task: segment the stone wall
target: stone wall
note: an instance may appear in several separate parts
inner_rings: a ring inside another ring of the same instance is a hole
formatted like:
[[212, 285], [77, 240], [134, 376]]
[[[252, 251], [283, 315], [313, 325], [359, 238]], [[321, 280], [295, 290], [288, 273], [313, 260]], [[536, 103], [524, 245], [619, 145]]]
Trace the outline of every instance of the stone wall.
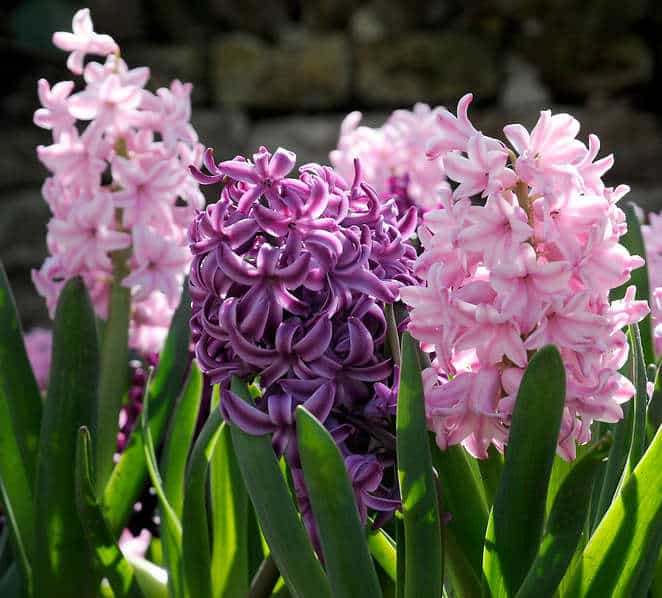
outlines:
[[[216, 148], [217, 157], [255, 151], [259, 145], [284, 146], [296, 151], [301, 162], [326, 160], [337, 139], [339, 125], [347, 110], [362, 109], [367, 123], [380, 123], [392, 109], [420, 102], [453, 105], [466, 90], [476, 93], [475, 121], [487, 134], [497, 134], [499, 125], [516, 120], [531, 126], [541, 108], [572, 111], [583, 123], [583, 136], [595, 131], [601, 138], [603, 152], [616, 154], [616, 164], [607, 181], [632, 185], [631, 198], [648, 209], [662, 210], [662, 106], [656, 93], [662, 61], [662, 14], [656, 1], [577, 0], [289, 0], [89, 0], [97, 31], [112, 33], [119, 40], [129, 65], [150, 64], [155, 87], [175, 77], [195, 83], [193, 121], [204, 143]], [[37, 108], [36, 81], [41, 76], [53, 81], [69, 77], [63, 69], [64, 55], [50, 48], [51, 31], [68, 28], [77, 4], [66, 0], [23, 0], [5, 3], [8, 12], [0, 23], [0, 71], [6, 83], [0, 91], [0, 121], [5, 142], [0, 145], [0, 257], [7, 268], [26, 326], [45, 321], [45, 310], [30, 281], [29, 271], [43, 261], [48, 210], [38, 191], [46, 173], [36, 159], [35, 145], [49, 142], [48, 133], [32, 126], [32, 113]]]

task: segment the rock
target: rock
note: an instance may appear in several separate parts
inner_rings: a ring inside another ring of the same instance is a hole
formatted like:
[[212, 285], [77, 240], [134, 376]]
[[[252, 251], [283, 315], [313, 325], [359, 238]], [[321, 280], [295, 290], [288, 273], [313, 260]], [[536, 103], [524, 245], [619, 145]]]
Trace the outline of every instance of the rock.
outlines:
[[398, 38], [366, 43], [359, 46], [357, 60], [357, 84], [359, 97], [363, 103], [386, 106], [397, 105], [410, 105], [419, 101], [433, 104], [443, 102], [455, 103], [459, 97], [469, 90], [482, 100], [490, 99], [496, 96], [499, 77], [496, 53], [484, 42], [470, 35], [456, 32], [437, 34], [417, 33]]
[[[597, 96], [613, 96], [631, 87], [645, 85], [652, 81], [654, 65], [652, 53], [641, 36], [629, 34], [625, 28], [613, 32], [597, 29], [591, 23], [582, 25], [582, 21], [568, 20], [568, 16], [556, 15], [549, 19], [528, 19], [524, 35], [516, 38], [515, 44], [521, 54], [527, 57], [530, 63], [538, 69], [543, 80], [560, 100], [574, 102]], [[559, 31], [563, 31], [565, 35], [559, 35]]]
[[0, 252], [3, 264], [7, 269], [18, 268], [28, 268], [38, 267], [46, 256], [46, 226], [50, 216], [50, 211], [48, 206], [41, 196], [39, 188], [35, 188], [0, 196], [0, 209], [3, 215], [0, 221]]
[[500, 93], [499, 100], [501, 105], [506, 109], [535, 107], [547, 106], [550, 102], [550, 94], [541, 82], [537, 72], [531, 65], [516, 56], [510, 56], [506, 61], [506, 74], [505, 83]]
[[359, 3], [358, 0], [316, 0], [301, 3], [302, 19], [305, 25], [314, 29], [323, 30], [336, 29], [345, 27], [352, 17]]
[[26, 128], [6, 128], [3, 132], [6, 142], [0, 149], [0, 188], [15, 189], [30, 185], [40, 186], [48, 172], [38, 160], [36, 153], [36, 146], [41, 144], [48, 145], [52, 143], [51, 132], [26, 123]]
[[280, 146], [293, 151], [297, 154], [297, 165], [309, 162], [317, 162], [323, 164], [329, 164], [329, 152], [336, 147], [343, 115], [336, 114], [327, 116], [297, 116], [275, 119], [266, 119], [256, 123], [250, 136], [250, 153], [256, 152], [260, 145], [264, 145], [273, 151]]
[[346, 40], [341, 34], [308, 34], [289, 36], [277, 45], [268, 44], [254, 37], [241, 34], [232, 34], [222, 38], [212, 47], [212, 80], [217, 100], [224, 105], [268, 109], [294, 109], [327, 108], [346, 103], [349, 96], [349, 52]]
[[662, 186], [650, 186], [634, 185], [629, 194], [624, 197], [621, 203], [625, 203], [630, 201], [642, 208], [645, 213], [652, 212], [658, 213], [662, 212]]
[[35, 188], [9, 194], [0, 195], [0, 209], [3, 215], [0, 219], [0, 258], [7, 273], [24, 327], [28, 329], [37, 324], [44, 324], [48, 322], [47, 310], [44, 302], [35, 289], [30, 276], [31, 268], [39, 268], [47, 254], [46, 241], [46, 225], [50, 215], [49, 208], [41, 197], [39, 189]]
[[192, 115], [192, 123], [198, 134], [201, 143], [207, 147], [213, 147], [217, 160], [230, 159], [236, 155], [250, 150], [247, 143], [250, 127], [248, 116], [239, 110], [207, 109], [196, 109]]
[[177, 79], [183, 82], [193, 82], [192, 104], [200, 104], [205, 103], [209, 95], [204, 75], [205, 69], [205, 62], [202, 48], [194, 45], [176, 44], [161, 45], [153, 44], [139, 44], [123, 48], [123, 57], [130, 67], [149, 66], [151, 75], [147, 87], [153, 91], [161, 87], [169, 87], [172, 80]]
[[109, 34], [121, 45], [124, 40], [135, 39], [144, 35], [145, 25], [145, 16], [142, 2], [133, 0], [118, 0], [111, 2], [104, 0], [89, 0], [85, 6], [89, 7], [96, 31]]
[[266, 2], [261, 0], [243, 0], [239, 2], [229, 2], [225, 0], [211, 0], [205, 4], [210, 15], [220, 20], [227, 25], [229, 30], [243, 31], [269, 37], [274, 40], [282, 29], [288, 25], [291, 21], [289, 13], [290, 3], [285, 0], [270, 0]]

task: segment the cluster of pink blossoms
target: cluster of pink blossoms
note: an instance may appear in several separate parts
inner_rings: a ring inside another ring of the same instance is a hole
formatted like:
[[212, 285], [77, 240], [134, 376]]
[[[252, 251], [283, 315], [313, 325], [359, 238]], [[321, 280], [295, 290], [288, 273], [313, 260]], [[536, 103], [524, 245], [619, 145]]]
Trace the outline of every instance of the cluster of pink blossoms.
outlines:
[[625, 215], [616, 205], [628, 187], [606, 188], [601, 178], [613, 163], [612, 155], [595, 161], [599, 148], [598, 138], [590, 134], [588, 147], [576, 138], [580, 125], [571, 115], [543, 112], [531, 133], [520, 124], [507, 125], [503, 131], [514, 152], [500, 141], [483, 135], [469, 121], [467, 110], [473, 96], [467, 94], [459, 101], [457, 117], [444, 110], [437, 115], [441, 134], [431, 142], [428, 155], [441, 160], [454, 189], [442, 193], [443, 208], [426, 213], [418, 233], [424, 247], [415, 271], [425, 284], [401, 289], [401, 297], [412, 307], [410, 330], [428, 352], [433, 353], [433, 366], [424, 372], [427, 419], [441, 449], [460, 443], [474, 456], [485, 459], [490, 443], [502, 450], [508, 439], [509, 424], [523, 371], [534, 352], [550, 342], [559, 347], [567, 374], [566, 402], [557, 452], [565, 459], [574, 459], [576, 443], [588, 443], [592, 421], [615, 422], [622, 418], [621, 404], [634, 396], [634, 387], [618, 370], [627, 361], [628, 345], [622, 327], [640, 320], [649, 312], [646, 302], [634, 300], [634, 287], [629, 288], [624, 300], [609, 302], [609, 291], [629, 280], [631, 270], [644, 264], [642, 257], [630, 255], [618, 240], [626, 231]]
[[392, 113], [384, 124], [378, 128], [359, 126], [362, 116], [358, 111], [348, 114], [342, 123], [338, 147], [330, 153], [330, 161], [341, 176], [349, 180], [354, 176], [354, 159], [360, 159], [363, 177], [383, 198], [395, 196], [402, 213], [413, 204], [422, 212], [440, 207], [440, 193], [450, 190], [441, 159], [430, 159], [426, 158], [427, 142], [432, 131], [441, 133], [437, 118], [441, 110], [418, 102], [412, 111], [401, 109]]
[[[42, 107], [35, 112], [34, 123], [53, 132], [53, 144], [36, 148], [39, 158], [52, 174], [44, 183], [42, 193], [52, 212], [47, 238], [50, 254], [39, 271], [33, 271], [34, 283], [53, 314], [59, 293], [66, 280], [80, 274], [89, 288], [97, 315], [106, 317], [110, 283], [119, 269], [113, 265], [113, 254], [128, 262], [121, 283], [132, 290], [133, 300], [131, 343], [133, 347], [146, 352], [158, 351], [163, 341], [190, 262], [185, 231], [196, 210], [204, 206], [204, 198], [187, 169], [188, 164], [200, 164], [203, 149], [190, 122], [190, 97], [192, 86], [176, 80], [153, 93], [145, 89], [150, 73], [147, 67], [130, 69], [120, 57], [119, 48], [111, 36], [95, 33], [88, 9], [81, 9], [73, 17], [73, 33], [57, 32], [52, 39], [56, 46], [71, 53], [66, 64], [72, 73], [83, 76], [85, 87], [77, 92], [73, 81], [61, 81], [52, 86], [44, 79], [39, 81], [38, 90]], [[83, 62], [88, 54], [106, 57], [104, 62]]]
[[644, 237], [650, 290], [651, 296], [650, 298], [653, 321], [653, 331], [656, 356], [662, 354], [662, 214], [649, 213], [649, 224], [642, 226], [642, 232]]

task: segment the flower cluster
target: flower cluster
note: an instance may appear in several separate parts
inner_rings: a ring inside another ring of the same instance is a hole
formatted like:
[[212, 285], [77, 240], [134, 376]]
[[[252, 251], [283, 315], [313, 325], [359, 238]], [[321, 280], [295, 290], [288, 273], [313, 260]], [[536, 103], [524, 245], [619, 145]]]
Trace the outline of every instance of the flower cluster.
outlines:
[[[390, 416], [395, 409], [388, 386], [394, 382], [394, 367], [386, 352], [387, 327], [383, 305], [395, 301], [400, 285], [414, 283], [411, 272], [415, 257], [414, 247], [401, 242], [413, 233], [417, 210], [412, 206], [400, 219], [394, 200], [383, 202], [372, 187], [362, 181], [358, 160], [351, 185], [331, 168], [312, 164], [301, 167], [298, 178], [287, 178], [295, 163], [295, 154], [280, 148], [272, 154], [262, 146], [250, 161], [242, 157], [216, 164], [210, 149], [203, 158], [208, 174], [192, 169], [200, 183], [223, 183], [219, 201], [198, 214], [188, 231], [193, 258], [190, 281], [193, 309], [192, 325], [196, 358], [211, 382], [223, 384], [221, 407], [226, 418], [250, 434], [272, 433], [275, 452], [285, 455], [291, 467], [305, 518], [311, 524], [300, 469], [294, 426], [294, 409], [301, 403], [328, 427], [343, 451], [364, 521], [368, 507], [391, 513], [398, 504], [382, 482], [385, 467], [393, 463], [392, 447], [375, 439], [392, 439]], [[254, 408], [226, 389], [233, 374], [258, 384], [263, 394]]]
[[360, 159], [364, 180], [373, 186], [380, 195], [386, 198], [394, 195], [402, 211], [414, 204], [422, 212], [440, 207], [440, 192], [449, 189], [441, 158], [427, 159], [426, 155], [427, 145], [430, 135], [440, 131], [437, 118], [441, 110], [418, 102], [411, 111], [403, 109], [394, 111], [380, 128], [359, 125], [362, 115], [356, 111], [347, 115], [342, 123], [338, 147], [330, 153], [331, 163], [341, 175], [349, 179], [352, 175], [355, 159]]
[[655, 350], [656, 355], [662, 354], [662, 214], [650, 213], [648, 217], [650, 224], [641, 226], [645, 244], [647, 265], [651, 298], [650, 296]]
[[[34, 123], [53, 132], [53, 144], [37, 148], [38, 157], [52, 174], [44, 183], [42, 193], [53, 214], [48, 226], [47, 242], [50, 254], [39, 271], [32, 272], [34, 283], [53, 314], [59, 293], [65, 281], [75, 275], [81, 275], [89, 288], [97, 314], [106, 317], [110, 284], [114, 276], [133, 291], [134, 311], [131, 333], [132, 346], [145, 351], [155, 351], [164, 337], [172, 312], [178, 301], [183, 280], [190, 260], [186, 245], [186, 227], [197, 209], [204, 205], [204, 198], [186, 166], [201, 163], [202, 148], [189, 121], [191, 85], [174, 80], [169, 88], [162, 88], [153, 93], [145, 89], [150, 73], [147, 67], [129, 69], [120, 56], [118, 47], [111, 37], [95, 33], [88, 8], [77, 12], [73, 20], [73, 33], [57, 32], [52, 39], [56, 46], [71, 53], [67, 64], [72, 73], [83, 76], [84, 88], [76, 91], [74, 81], [63, 81], [51, 86], [45, 79], [39, 80], [38, 91], [42, 107], [35, 112]], [[83, 62], [88, 53], [105, 57], [105, 62]]]
[[424, 372], [427, 419], [441, 449], [461, 442], [473, 456], [484, 458], [491, 443], [500, 449], [507, 443], [509, 423], [521, 378], [531, 355], [548, 342], [558, 345], [567, 373], [566, 401], [557, 451], [565, 459], [574, 459], [576, 443], [588, 443], [592, 421], [615, 422], [622, 418], [621, 404], [633, 396], [634, 386], [617, 371], [626, 361], [629, 346], [621, 327], [642, 319], [648, 311], [647, 302], [635, 301], [633, 286], [622, 300], [609, 302], [609, 291], [629, 280], [631, 270], [644, 264], [642, 257], [630, 255], [618, 240], [626, 231], [625, 216], [616, 203], [629, 189], [625, 186], [606, 188], [601, 178], [613, 163], [612, 155], [595, 161], [599, 150], [598, 137], [590, 135], [588, 147], [576, 138], [580, 123], [569, 115], [544, 112], [530, 133], [520, 124], [507, 125], [503, 132], [514, 150], [476, 130], [468, 117], [471, 94], [460, 99], [456, 116], [445, 110], [437, 116], [441, 132], [431, 143], [428, 154], [441, 160], [454, 188], [442, 197], [444, 208], [426, 213], [418, 234], [425, 248], [417, 263], [416, 273], [426, 284], [401, 289], [402, 298], [412, 307], [410, 331], [434, 357], [433, 367]]

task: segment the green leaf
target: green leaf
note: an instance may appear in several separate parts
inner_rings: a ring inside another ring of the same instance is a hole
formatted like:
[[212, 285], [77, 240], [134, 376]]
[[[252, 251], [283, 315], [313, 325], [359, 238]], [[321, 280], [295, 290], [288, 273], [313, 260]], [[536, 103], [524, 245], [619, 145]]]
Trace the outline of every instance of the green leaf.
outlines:
[[134, 556], [128, 556], [127, 559], [133, 568], [138, 583], [145, 598], [172, 598], [168, 593], [168, 574], [166, 570], [143, 558]]
[[33, 496], [42, 405], [41, 396], [26, 353], [18, 314], [4, 270], [0, 263], [0, 482], [2, 486], [2, 502], [11, 514], [12, 543], [15, 551], [20, 557], [21, 572], [28, 586], [30, 574], [28, 562], [33, 553], [34, 537], [34, 519]]
[[477, 572], [469, 561], [457, 536], [461, 534], [461, 530], [452, 529], [447, 527], [444, 531], [444, 539], [445, 577], [450, 581], [450, 585], [455, 591], [455, 595], [459, 597], [470, 596], [481, 596], [482, 588], [481, 584], [482, 576], [482, 572]]
[[553, 595], [573, 557], [584, 531], [592, 487], [592, 481], [608, 451], [612, 438], [608, 436], [592, 447], [589, 452], [576, 462], [565, 477], [556, 495], [537, 556], [516, 596], [520, 598], [534, 598]]
[[565, 370], [557, 348], [549, 345], [539, 350], [530, 361], [521, 383], [512, 418], [503, 474], [488, 525], [483, 561], [483, 571], [493, 598], [514, 595], [524, 579], [538, 551], [543, 527], [547, 489], [557, 444], [565, 396]]
[[151, 368], [145, 388], [145, 394], [140, 421], [140, 428], [145, 461], [150, 480], [155, 490], [158, 501], [161, 523], [160, 531], [165, 565], [168, 572], [168, 589], [172, 598], [182, 598], [186, 596], [186, 591], [182, 568], [182, 526], [180, 521], [169, 502], [163, 487], [163, 482], [159, 471], [151, 429], [149, 425], [150, 394], [152, 371]]
[[648, 398], [646, 369], [640, 333], [637, 323], [630, 325], [631, 349], [633, 353], [632, 366], [632, 382], [635, 388], [635, 395], [632, 402], [633, 416], [632, 436], [624, 475], [629, 476], [636, 466], [645, 450], [646, 444], [646, 410]]
[[[253, 597], [259, 597], [271, 595], [280, 577], [280, 574], [272, 557], [269, 555], [261, 562], [252, 581], [248, 592], [248, 596]], [[247, 595], [244, 593], [243, 596]]]
[[368, 525], [367, 534], [367, 540], [369, 551], [372, 556], [392, 581], [396, 581], [397, 575], [397, 557], [395, 541], [382, 529], [372, 529]]
[[81, 521], [90, 547], [94, 552], [102, 568], [103, 574], [108, 580], [116, 598], [141, 598], [143, 595], [134, 576], [133, 568], [125, 558], [110, 533], [105, 523], [96, 493], [92, 468], [92, 450], [89, 430], [83, 425], [79, 431], [78, 443], [76, 449], [76, 502]]
[[175, 409], [170, 426], [170, 431], [165, 444], [165, 450], [163, 458], [164, 478], [164, 491], [174, 511], [178, 517], [182, 517], [184, 501], [184, 488], [187, 462], [196, 426], [202, 398], [202, 374], [195, 359], [192, 363], [187, 382]]
[[6, 522], [9, 526], [12, 532], [12, 544], [14, 552], [16, 556], [16, 562], [20, 569], [16, 569], [12, 575], [16, 575], [21, 577], [23, 581], [23, 585], [28, 589], [28, 595], [31, 595], [32, 581], [32, 570], [29, 558], [24, 544], [23, 537], [16, 519], [12, 503], [10, 501], [5, 487], [2, 478], [0, 478], [0, 503], [3, 505]]
[[579, 565], [569, 573], [575, 578], [570, 580], [582, 598], [591, 598], [644, 596], [652, 580], [662, 541], [662, 459], [662, 427], [648, 449], [599, 524], [583, 553]]
[[441, 533], [439, 508], [426, 426], [422, 380], [418, 346], [409, 333], [404, 333], [402, 340], [401, 357], [402, 361], [396, 421], [398, 474], [404, 519], [405, 567], [404, 596], [410, 598], [437, 597], [441, 595], [442, 569]]
[[[632, 403], [623, 405], [624, 418], [617, 423], [610, 426], [613, 433], [613, 441], [602, 477], [601, 484], [595, 487], [592, 502], [595, 501], [596, 507], [591, 511], [590, 520], [590, 533], [594, 531], [610, 505], [619, 485], [619, 481], [623, 478], [623, 474], [633, 434], [634, 416], [634, 409]], [[627, 363], [632, 364], [631, 357]]]
[[[268, 436], [254, 436], [246, 434], [236, 426], [231, 426], [232, 443], [244, 481], [272, 555], [293, 596], [300, 598], [331, 598], [328, 582], [320, 564], [315, 555], [307, 535], [293, 503], [286, 483], [280, 469]], [[233, 377], [232, 390], [245, 401], [252, 402], [247, 386], [237, 378]]]
[[[635, 210], [635, 204], [629, 201], [624, 208], [627, 224], [627, 233], [621, 237], [619, 242], [626, 247], [631, 254], [640, 256], [645, 259], [646, 255], [645, 246], [641, 230], [641, 224]], [[640, 268], [632, 271], [630, 279], [610, 293], [610, 300], [623, 298], [628, 286], [636, 285], [636, 299], [640, 300], [649, 301], [650, 297], [649, 278], [646, 264]], [[655, 363], [655, 356], [650, 313], [639, 323], [643, 348], [644, 360], [646, 364]]]
[[[149, 397], [151, 405], [149, 423], [150, 433], [155, 444], [159, 443], [166, 429], [167, 422], [177, 398], [182, 390], [189, 362], [189, 349], [190, 333], [189, 324], [191, 309], [187, 282], [185, 282], [180, 303], [174, 315], [164, 348], [160, 354], [158, 367], [150, 388]], [[105, 516], [112, 534], [117, 537], [126, 523], [137, 499], [144, 486], [147, 473], [142, 434], [135, 430], [112, 473], [104, 492], [103, 505]]]
[[649, 428], [652, 432], [651, 437], [654, 436], [655, 431], [662, 425], [662, 368], [657, 367], [655, 376], [654, 377], [654, 388], [653, 395], [648, 405], [647, 415]]
[[14, 562], [0, 577], [0, 595], [4, 598], [22, 598], [26, 594], [22, 592], [21, 577], [18, 568]]
[[211, 557], [211, 543], [209, 535], [209, 525], [207, 514], [206, 486], [208, 466], [215, 447], [223, 420], [219, 409], [212, 409], [210, 414], [194, 446], [186, 476], [186, 489], [182, 522], [183, 532], [183, 568], [187, 588], [190, 596], [212, 596]]
[[212, 557], [212, 581], [214, 596], [218, 598], [243, 598], [247, 593], [249, 582], [247, 532], [249, 502], [248, 497], [233, 449], [230, 428], [225, 424], [222, 429], [210, 462], [211, 504], [213, 534]]
[[478, 468], [480, 472], [483, 483], [484, 491], [488, 505], [493, 505], [496, 494], [498, 488], [503, 474], [504, 462], [504, 457], [493, 445], [488, 448], [488, 458], [478, 460]]
[[406, 563], [405, 548], [405, 535], [403, 518], [400, 512], [396, 512], [394, 516], [396, 551], [396, 581], [395, 594], [396, 598], [404, 598], [405, 582], [405, 567]]
[[329, 582], [333, 596], [337, 598], [349, 598], [360, 596], [379, 598], [381, 594], [379, 582], [368, 548], [356, 503], [356, 498], [342, 457], [330, 433], [302, 405], [296, 408], [297, 439], [306, 486], [320, 537]]
[[[0, 419], [0, 438], [6, 439], [11, 434], [19, 450], [22, 464], [19, 464], [17, 455], [15, 467], [22, 467], [25, 471], [25, 477], [28, 481], [30, 490], [32, 490], [35, 477], [42, 409], [42, 399], [25, 349], [19, 317], [11, 290], [4, 269], [0, 262], [0, 365], [0, 400], [6, 413]], [[4, 479], [9, 486], [7, 472], [2, 468], [0, 474], [5, 475]]]
[[[445, 509], [453, 515], [445, 528], [453, 532], [459, 547], [477, 576], [481, 575], [483, 547], [489, 512], [488, 506], [480, 471], [476, 462], [461, 445], [450, 446], [443, 452], [434, 443], [434, 438], [431, 434], [432, 460], [440, 478]], [[452, 558], [455, 554], [451, 552], [447, 557]]]
[[129, 375], [129, 352], [128, 341], [131, 306], [131, 290], [120, 283], [122, 276], [117, 277], [119, 257], [113, 256], [116, 274], [111, 284], [108, 308], [108, 318], [105, 326], [101, 347], [101, 363], [95, 427], [96, 475], [96, 486], [102, 494], [113, 468], [113, 457], [116, 450], [117, 438], [117, 424], [123, 399], [128, 389]]
[[95, 318], [87, 289], [81, 278], [70, 279], [61, 292], [56, 312], [53, 340], [53, 354], [48, 392], [42, 422], [35, 495], [35, 556], [33, 563], [35, 596], [93, 596], [97, 588], [98, 580], [92, 568], [92, 557], [76, 510], [75, 467], [76, 445], [80, 426], [93, 424], [99, 371], [99, 356]]

